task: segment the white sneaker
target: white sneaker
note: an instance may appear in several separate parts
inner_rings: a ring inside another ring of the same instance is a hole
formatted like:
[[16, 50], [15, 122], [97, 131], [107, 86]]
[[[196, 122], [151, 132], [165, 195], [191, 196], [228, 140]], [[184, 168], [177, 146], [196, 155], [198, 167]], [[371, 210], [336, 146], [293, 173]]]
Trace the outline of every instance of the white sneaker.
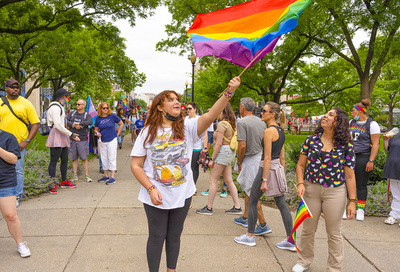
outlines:
[[85, 181], [88, 182], [92, 182], [92, 179], [87, 175], [85, 175]]
[[241, 237], [236, 237], [234, 238], [235, 242], [249, 246], [256, 246], [255, 240], [255, 236], [251, 237], [246, 233], [246, 234], [239, 236]]
[[73, 175], [75, 176], [69, 181], [74, 182], [78, 181], [78, 176], [77, 175]]
[[344, 213], [342, 217], [343, 220], [346, 220], [347, 218], [347, 211], [345, 208]]
[[394, 217], [390, 216], [384, 221], [386, 225], [387, 224], [392, 225], [396, 223], [397, 223], [397, 221]]
[[292, 268], [292, 272], [302, 272], [308, 270], [308, 267], [304, 267], [298, 264], [297, 264]]
[[31, 256], [31, 252], [29, 248], [27, 246], [27, 242], [24, 242], [22, 243], [18, 245], [17, 244], [17, 249], [21, 257], [27, 257]]
[[364, 210], [360, 209], [357, 209], [356, 214], [356, 220], [360, 221], [364, 221]]
[[297, 251], [294, 244], [291, 243], [286, 240], [288, 239], [285, 239], [281, 242], [276, 244], [277, 247], [281, 249], [287, 250], [295, 252]]

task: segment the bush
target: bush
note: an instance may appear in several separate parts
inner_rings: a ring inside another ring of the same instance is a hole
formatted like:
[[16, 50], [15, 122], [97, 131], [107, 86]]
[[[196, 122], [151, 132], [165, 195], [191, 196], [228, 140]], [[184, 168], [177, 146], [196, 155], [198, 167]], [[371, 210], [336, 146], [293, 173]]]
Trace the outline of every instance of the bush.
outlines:
[[377, 183], [373, 185], [368, 185], [368, 197], [366, 205], [365, 212], [366, 215], [383, 216], [388, 216], [391, 210], [390, 204], [387, 200], [387, 193], [388, 185], [387, 180], [383, 180], [383, 181]]
[[375, 159], [374, 168], [370, 176], [369, 180], [369, 184], [373, 184], [371, 185], [378, 183], [382, 181], [383, 169], [386, 161], [387, 155], [387, 154], [385, 151], [379, 150], [377, 155]]
[[[25, 151], [25, 160], [24, 169], [25, 173], [23, 199], [24, 199], [39, 195], [43, 193], [49, 192], [49, 189], [53, 186], [53, 182], [48, 174], [48, 167], [50, 159], [49, 149], [41, 150], [35, 146], [31, 146], [33, 147]], [[71, 160], [68, 163], [68, 170], [72, 169]], [[57, 170], [56, 177], [60, 177], [60, 173], [58, 167]], [[73, 175], [71, 172], [69, 176]]]

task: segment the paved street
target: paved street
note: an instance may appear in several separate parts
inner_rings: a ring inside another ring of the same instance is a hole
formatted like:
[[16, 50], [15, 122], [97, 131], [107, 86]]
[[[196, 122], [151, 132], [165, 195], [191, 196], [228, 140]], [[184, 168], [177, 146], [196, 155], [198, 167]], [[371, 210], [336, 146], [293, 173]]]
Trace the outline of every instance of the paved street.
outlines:
[[[18, 214], [22, 223], [24, 239], [32, 251], [32, 257], [23, 259], [18, 256], [15, 244], [7, 230], [5, 221], [0, 216], [0, 271], [52, 271], [147, 271], [146, 253], [147, 223], [142, 203], [137, 198], [140, 186], [130, 171], [130, 144], [127, 136], [122, 150], [118, 150], [118, 170], [115, 184], [109, 186], [97, 182], [87, 183], [81, 178], [76, 189], [59, 189], [58, 195], [45, 194], [21, 203]], [[229, 195], [226, 199], [216, 197], [213, 216], [196, 215], [195, 209], [203, 207], [208, 199], [199, 194], [193, 197], [192, 208], [189, 212], [184, 229], [177, 271], [255, 271], [291, 271], [291, 267], [296, 263], [296, 253], [280, 250], [274, 245], [284, 239], [285, 233], [279, 210], [264, 206], [264, 213], [273, 233], [256, 239], [257, 247], [250, 247], [236, 244], [232, 238], [245, 233], [246, 229], [233, 223], [234, 216], [225, 214], [224, 210], [232, 207], [232, 200]], [[365, 222], [351, 221], [343, 221], [343, 234], [345, 238], [345, 250], [344, 271], [400, 271], [400, 229], [398, 225], [388, 226], [383, 223], [384, 218], [366, 217]], [[316, 236], [316, 253], [315, 260], [308, 272], [325, 271], [327, 256], [327, 242], [322, 218]], [[92, 159], [89, 164], [91, 177], [96, 181], [99, 177], [97, 159]], [[198, 193], [208, 188], [208, 174], [201, 173], [198, 183]], [[165, 257], [163, 256], [160, 271], [165, 271]]]

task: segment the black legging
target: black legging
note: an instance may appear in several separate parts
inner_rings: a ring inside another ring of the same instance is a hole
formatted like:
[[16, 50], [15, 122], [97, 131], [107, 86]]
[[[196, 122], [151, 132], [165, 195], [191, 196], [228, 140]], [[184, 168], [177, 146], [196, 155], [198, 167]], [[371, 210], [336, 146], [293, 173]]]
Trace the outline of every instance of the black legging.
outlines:
[[190, 205], [192, 197], [186, 199], [184, 207], [169, 210], [161, 209], [145, 204], [144, 207], [148, 221], [149, 235], [147, 243], [147, 259], [150, 272], [158, 272], [161, 258], [164, 239], [166, 243], [166, 248], [167, 268], [172, 269], [176, 269], [176, 266], [180, 248], [180, 239], [184, 224]]
[[193, 151], [192, 156], [191, 167], [193, 174], [194, 183], [196, 184], [198, 179], [199, 173], [199, 166], [198, 161], [201, 151]]
[[370, 175], [372, 171], [368, 172], [365, 171], [366, 167], [367, 162], [368, 163], [370, 155], [369, 153], [365, 154], [356, 154], [355, 173], [357, 192], [357, 199], [362, 201], [366, 201], [367, 199], [367, 186]]
[[48, 169], [49, 175], [50, 177], [54, 178], [56, 174], [56, 166], [59, 159], [61, 158], [60, 168], [62, 181], [66, 181], [67, 179], [68, 156], [68, 147], [51, 147], [50, 150], [50, 161]]
[[[260, 167], [253, 183], [251, 190], [248, 204], [249, 208], [248, 215], [248, 233], [255, 233], [255, 227], [257, 220], [257, 204], [263, 193], [260, 189], [262, 182], [263, 167]], [[274, 197], [274, 200], [280, 212], [283, 221], [287, 236], [290, 236], [292, 231], [293, 226], [292, 217], [286, 203], [285, 196], [281, 195], [282, 196]]]

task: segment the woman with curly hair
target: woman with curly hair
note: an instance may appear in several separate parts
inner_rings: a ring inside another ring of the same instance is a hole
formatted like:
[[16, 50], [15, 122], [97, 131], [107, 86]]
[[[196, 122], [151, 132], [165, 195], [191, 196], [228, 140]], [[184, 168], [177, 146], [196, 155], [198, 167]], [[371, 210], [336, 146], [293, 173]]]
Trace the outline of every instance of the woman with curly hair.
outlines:
[[349, 130], [349, 121], [346, 112], [339, 108], [334, 108], [324, 115], [314, 134], [308, 137], [303, 144], [296, 170], [297, 178], [297, 195], [303, 198], [314, 218], [308, 218], [304, 221], [299, 248], [297, 264], [293, 267], [292, 272], [301, 272], [307, 270], [313, 261], [314, 255], [314, 238], [321, 212], [323, 212], [328, 240], [328, 258], [326, 271], [341, 271], [343, 262], [344, 248], [341, 231], [341, 218], [346, 206], [346, 187], [348, 192], [350, 203], [348, 207], [347, 220], [351, 219], [355, 216], [356, 202], [356, 190], [354, 169], [355, 165], [355, 156]]
[[240, 77], [235, 77], [230, 81], [228, 90], [224, 94], [213, 106], [208, 113], [193, 119], [183, 118], [179, 95], [174, 91], [163, 91], [154, 98], [144, 128], [138, 136], [131, 153], [132, 158], [131, 165], [131, 170], [141, 185], [139, 200], [144, 203], [144, 207], [148, 222], [149, 234], [147, 245], [147, 259], [150, 272], [159, 271], [160, 262], [164, 240], [166, 245], [167, 272], [176, 271], [177, 260], [179, 255], [180, 239], [184, 222], [190, 206], [192, 196], [196, 190], [191, 169], [191, 161], [194, 144], [202, 137], [205, 131], [224, 108], [240, 84]]
[[214, 147], [209, 166], [213, 169], [211, 169], [209, 185], [208, 202], [206, 206], [196, 211], [196, 213], [206, 215], [213, 215], [213, 203], [215, 198], [217, 187], [217, 183], [221, 174], [223, 175], [224, 182], [227, 184], [233, 200], [234, 206], [229, 210], [224, 211], [230, 214], [243, 214], [239, 202], [237, 189], [233, 181], [232, 174], [232, 167], [231, 165], [235, 157], [235, 150], [230, 149], [230, 141], [232, 138], [236, 129], [236, 118], [234, 113], [230, 104], [228, 103], [222, 112], [219, 119], [221, 120], [218, 124], [214, 136]]
[[370, 175], [374, 167], [374, 161], [377, 155], [379, 149], [380, 133], [380, 129], [378, 123], [372, 120], [368, 115], [370, 103], [369, 99], [363, 99], [360, 103], [354, 104], [351, 113], [353, 119], [350, 122], [350, 131], [352, 139], [354, 143], [354, 149], [356, 156], [355, 171], [357, 194], [357, 203], [356, 220], [360, 221], [364, 221], [364, 211], [367, 198], [367, 186]]

